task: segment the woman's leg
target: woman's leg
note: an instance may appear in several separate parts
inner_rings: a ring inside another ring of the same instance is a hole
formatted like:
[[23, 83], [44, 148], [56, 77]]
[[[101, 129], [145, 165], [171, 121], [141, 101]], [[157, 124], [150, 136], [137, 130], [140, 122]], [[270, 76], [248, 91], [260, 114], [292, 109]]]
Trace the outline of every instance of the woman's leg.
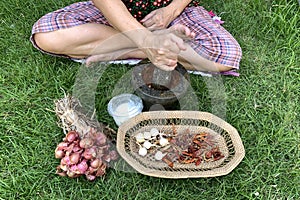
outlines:
[[67, 55], [74, 58], [84, 58], [93, 55], [106, 54], [121, 51], [125, 53], [127, 49], [137, 48], [133, 42], [113, 28], [112, 27], [100, 24], [91, 24], [93, 23], [76, 26], [71, 28], [63, 29], [51, 32], [38, 33], [33, 36], [35, 42], [38, 47], [45, 51], [50, 53]]
[[196, 71], [211, 72], [225, 72], [233, 69], [233, 67], [224, 65], [204, 58], [198, 54], [197, 53], [196, 51], [189, 46], [188, 45], [188, 49], [180, 54], [179, 62], [188, 70]]
[[[110, 52], [121, 54], [124, 54], [136, 46], [126, 37], [125, 37], [116, 30], [110, 26], [108, 22], [99, 10], [94, 5], [91, 1], [86, 2], [81, 2], [75, 3], [53, 12], [47, 14], [37, 21], [34, 25], [32, 31], [31, 40], [34, 46], [43, 52], [60, 56], [76, 58], [84, 58], [93, 55], [106, 55], [107, 59]], [[142, 56], [139, 51], [138, 55], [143, 58], [146, 56]], [[134, 52], [130, 51], [129, 56]]]
[[195, 40], [187, 41], [188, 47], [187, 51], [183, 51], [180, 55], [182, 64], [188, 69], [200, 71], [224, 72], [230, 70], [239, 68], [239, 63], [241, 59], [242, 53], [240, 46], [230, 33], [224, 29], [221, 25], [215, 22], [208, 13], [203, 7], [190, 7], [185, 9], [183, 13], [171, 23], [171, 26], [176, 26], [174, 25], [180, 24], [184, 25], [190, 28], [196, 35], [194, 39]]
[[[106, 61], [133, 58], [146, 58], [146, 55], [140, 50], [138, 50], [134, 43], [126, 37], [111, 27], [99, 24], [86, 24], [66, 29], [63, 29], [51, 32], [41, 33], [34, 34], [34, 39], [37, 45], [38, 46], [45, 51], [50, 53], [66, 55], [73, 58], [87, 58], [87, 63], [102, 61]], [[229, 71], [231, 68], [206, 59], [197, 54], [191, 47], [190, 45], [187, 45], [187, 50], [181, 52], [179, 61], [189, 70], [208, 71]], [[172, 33], [172, 26], [169, 30], [164, 30]]]

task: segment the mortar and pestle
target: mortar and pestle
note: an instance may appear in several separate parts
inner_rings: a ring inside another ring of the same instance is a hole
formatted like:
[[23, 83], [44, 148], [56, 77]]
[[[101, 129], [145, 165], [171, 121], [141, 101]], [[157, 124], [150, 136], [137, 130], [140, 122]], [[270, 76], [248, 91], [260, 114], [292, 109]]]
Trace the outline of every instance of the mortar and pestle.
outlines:
[[172, 71], [165, 71], [160, 69], [151, 63], [143, 63], [134, 67], [132, 74], [132, 85], [134, 89], [136, 94], [143, 100], [144, 107], [144, 111], [163, 110], [174, 110], [178, 109], [179, 104], [178, 100], [184, 95], [187, 90], [189, 86], [189, 76], [187, 71], [181, 64], [177, 64], [177, 67]]

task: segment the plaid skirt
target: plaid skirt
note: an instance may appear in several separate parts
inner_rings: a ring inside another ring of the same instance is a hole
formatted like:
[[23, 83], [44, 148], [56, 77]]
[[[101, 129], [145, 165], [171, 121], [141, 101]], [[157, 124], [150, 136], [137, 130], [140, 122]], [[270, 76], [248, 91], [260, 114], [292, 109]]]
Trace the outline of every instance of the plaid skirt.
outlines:
[[[175, 20], [171, 22], [170, 26], [177, 24], [183, 24], [190, 28], [196, 35], [193, 41], [188, 42], [191, 47], [201, 56], [209, 60], [228, 66], [238, 69], [242, 54], [241, 48], [238, 43], [228, 31], [223, 27], [212, 19], [208, 12], [201, 5], [196, 7], [187, 7]], [[32, 36], [36, 33], [45, 32], [49, 32], [72, 27], [89, 23], [96, 23], [111, 26], [99, 9], [98, 10], [90, 0], [85, 2], [78, 2], [48, 14], [40, 18], [34, 25], [32, 29], [32, 34], [30, 38], [35, 47], [42, 51], [35, 43]]]

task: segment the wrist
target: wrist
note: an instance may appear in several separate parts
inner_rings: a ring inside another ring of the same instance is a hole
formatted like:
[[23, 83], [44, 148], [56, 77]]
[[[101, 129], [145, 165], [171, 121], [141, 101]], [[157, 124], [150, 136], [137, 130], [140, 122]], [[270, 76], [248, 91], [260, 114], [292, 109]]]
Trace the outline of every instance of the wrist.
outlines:
[[178, 1], [174, 0], [167, 6], [174, 14], [174, 16], [175, 18], [179, 16], [186, 7], [191, 1], [189, 0], [180, 0]]
[[134, 42], [138, 48], [142, 48], [146, 45], [144, 45], [146, 39], [150, 38], [153, 34], [152, 32], [145, 28], [141, 29], [138, 29], [127, 32], [124, 32], [122, 33], [126, 35], [126, 37], [128, 37], [132, 42], [133, 40], [133, 44]]
[[183, 10], [184, 9], [182, 9], [175, 5], [171, 3], [171, 4], [166, 7], [171, 12], [174, 17], [175, 18], [179, 16]]

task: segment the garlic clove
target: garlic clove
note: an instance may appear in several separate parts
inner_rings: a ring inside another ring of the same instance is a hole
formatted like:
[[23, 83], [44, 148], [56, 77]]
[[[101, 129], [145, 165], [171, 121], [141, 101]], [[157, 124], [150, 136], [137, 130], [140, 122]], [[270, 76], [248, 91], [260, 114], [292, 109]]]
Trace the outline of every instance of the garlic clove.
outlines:
[[155, 157], [156, 160], [162, 160], [162, 158], [168, 153], [162, 153], [161, 151], [157, 151], [154, 157]]
[[152, 128], [150, 131], [152, 137], [154, 137], [158, 135], [159, 134], [159, 130], [156, 128]]
[[151, 139], [151, 135], [152, 136], [150, 132], [144, 132], [144, 138], [147, 140]]
[[163, 147], [169, 144], [169, 143], [168, 139], [161, 137], [159, 141], [159, 144]]
[[147, 155], [147, 149], [144, 147], [142, 147], [140, 148], [138, 153], [140, 154], [138, 155], [145, 156]]
[[144, 142], [145, 141], [144, 134], [142, 133], [138, 133], [135, 137], [137, 142], [140, 143]]
[[163, 132], [160, 132], [158, 133], [160, 137], [167, 135]]
[[144, 146], [146, 149], [150, 149], [153, 145], [154, 146], [151, 142], [147, 141], [146, 140], [143, 144], [143, 148]]

